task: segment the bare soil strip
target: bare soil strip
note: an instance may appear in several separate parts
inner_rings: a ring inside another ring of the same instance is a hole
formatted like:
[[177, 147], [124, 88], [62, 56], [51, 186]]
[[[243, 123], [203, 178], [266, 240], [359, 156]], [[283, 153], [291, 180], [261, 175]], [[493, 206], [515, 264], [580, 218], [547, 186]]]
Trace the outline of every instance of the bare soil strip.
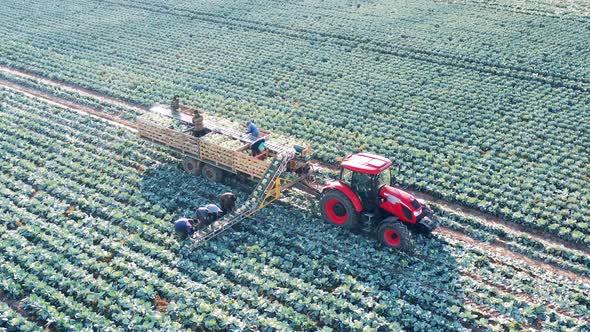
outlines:
[[409, 190], [415, 197], [438, 205], [445, 210], [461, 215], [467, 216], [485, 223], [491, 224], [517, 236], [520, 234], [524, 233], [547, 245], [558, 246], [562, 246], [569, 249], [580, 251], [590, 256], [590, 248], [586, 246], [565, 241], [552, 234], [539, 230], [530, 229], [518, 224], [507, 222], [495, 216], [472, 208], [466, 207], [456, 203], [452, 203], [425, 193]]
[[[507, 229], [511, 232], [517, 232], [525, 233], [545, 243], [556, 245], [562, 245], [568, 248], [590, 254], [590, 249], [582, 246], [574, 245], [558, 239], [547, 239], [554, 236], [544, 235], [537, 235], [519, 225], [511, 224], [491, 215], [453, 203], [447, 202], [424, 193], [414, 191], [413, 194], [418, 198], [438, 205], [452, 212], [468, 216]], [[31, 88], [25, 87], [15, 83], [0, 79], [0, 85], [40, 100], [84, 114], [103, 119], [114, 125], [121, 126], [136, 133], [137, 125], [133, 122], [81, 105], [66, 100]], [[532, 259], [526, 256], [509, 250], [499, 245], [487, 244], [461, 233], [444, 228], [439, 228], [436, 232], [452, 238], [525, 262], [530, 265], [558, 274], [573, 280], [590, 284], [590, 279], [540, 261]], [[59, 86], [81, 94], [85, 94], [106, 101], [145, 111], [145, 108], [123, 102], [101, 94], [77, 87], [69, 86], [63, 83], [45, 79], [40, 77], [11, 69], [0, 65], [0, 70], [6, 71], [16, 75], [32, 77], [48, 84]], [[332, 166], [322, 164], [323, 167], [329, 168]]]
[[1, 291], [0, 292], [0, 302], [4, 302], [6, 304], [13, 310], [19, 314], [28, 321], [33, 323], [40, 327], [44, 327], [43, 326], [36, 322], [34, 318], [27, 312], [22, 308], [21, 302], [26, 299], [28, 295], [22, 298], [17, 299], [13, 299], [8, 296], [8, 294], [6, 294]]
[[0, 64], [0, 71], [2, 71], [13, 75], [36, 80], [48, 85], [56, 86], [64, 90], [69, 91], [96, 98], [117, 105], [141, 111], [145, 111], [148, 109], [140, 105], [120, 100], [98, 92], [78, 86], [69, 84], [59, 81], [50, 79], [18, 69], [17, 69]]
[[434, 233], [438, 233], [462, 242], [477, 246], [489, 252], [491, 252], [513, 259], [525, 262], [527, 264], [538, 268], [570, 279], [577, 282], [585, 283], [590, 285], [590, 278], [574, 273], [534, 259], [528, 257], [522, 254], [514, 252], [501, 246], [484, 243], [465, 234], [442, 227], [435, 229]]
[[103, 119], [114, 125], [125, 128], [134, 132], [137, 132], [137, 125], [133, 122], [93, 109], [89, 107], [74, 103], [52, 95], [19, 85], [18, 84], [0, 79], [0, 86], [16, 91], [20, 92], [30, 97], [41, 100], [47, 103], [75, 111], [75, 112]]

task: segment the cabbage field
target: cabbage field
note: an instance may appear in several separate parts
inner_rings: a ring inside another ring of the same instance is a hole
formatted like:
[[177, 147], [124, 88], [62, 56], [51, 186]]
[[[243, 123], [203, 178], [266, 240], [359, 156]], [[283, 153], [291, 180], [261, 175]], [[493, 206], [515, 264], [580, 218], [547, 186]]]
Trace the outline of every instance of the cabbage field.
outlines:
[[[589, 331], [590, 317], [590, 6], [582, 2], [542, 0], [415, 1], [353, 0], [253, 1], [123, 0], [1, 0], [0, 11], [0, 331], [174, 331], [178, 330], [217, 331]], [[418, 235], [414, 254], [382, 248], [372, 237], [336, 228], [321, 221], [315, 198], [296, 190], [232, 230], [198, 248], [176, 237], [169, 221], [189, 214], [229, 190], [245, 201], [252, 187], [229, 179], [220, 185], [182, 172], [181, 155], [138, 138], [132, 124], [153, 103], [166, 103], [177, 93], [185, 103], [240, 122], [251, 118], [260, 128], [310, 141], [317, 161], [326, 164], [360, 148], [393, 158], [399, 171], [398, 181], [405, 187], [437, 199], [433, 207], [443, 226], [428, 239]], [[113, 121], [88, 116], [85, 109]]]
[[[375, 241], [321, 223], [312, 201], [300, 194], [293, 194], [283, 203], [263, 211], [256, 219], [194, 251], [175, 237], [168, 221], [197, 208], [231, 187], [212, 183], [184, 173], [178, 166], [178, 157], [145, 142], [121, 128], [3, 89], [0, 113], [0, 132], [4, 138], [0, 145], [0, 218], [4, 227], [0, 227], [0, 289], [3, 302], [21, 301], [17, 308], [4, 311], [0, 326], [9, 330], [34, 330], [47, 325], [58, 331], [87, 329], [178, 330], [186, 329], [291, 331], [324, 329], [347, 330], [458, 330], [482, 327], [514, 329], [565, 326], [574, 329], [588, 324], [590, 287], [467, 242], [440, 235], [419, 242], [416, 256], [381, 248]], [[507, 236], [507, 241], [516, 248], [542, 255], [548, 262], [590, 277], [589, 258], [555, 248], [541, 252], [534, 243]], [[448, 213], [441, 213], [445, 224], [480, 227], [475, 220]]]
[[437, 0], [403, 1], [391, 4], [386, 1], [249, 1], [79, 0], [63, 2], [54, 0], [4, 0], [0, 19], [0, 63], [144, 105], [167, 101], [175, 94], [183, 96], [190, 104], [244, 120], [254, 114], [260, 126], [312, 140], [318, 157], [329, 162], [361, 145], [397, 160], [404, 171], [403, 183], [576, 243], [590, 244], [589, 148], [590, 60], [589, 6], [575, 2], [518, 0], [466, 1], [466, 5], [451, 5]]

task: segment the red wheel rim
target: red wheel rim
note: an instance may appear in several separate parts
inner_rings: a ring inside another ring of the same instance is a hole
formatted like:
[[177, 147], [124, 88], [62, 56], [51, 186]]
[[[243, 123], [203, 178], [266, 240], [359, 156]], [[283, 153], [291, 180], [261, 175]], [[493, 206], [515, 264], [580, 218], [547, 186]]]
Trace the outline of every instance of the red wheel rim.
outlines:
[[325, 211], [326, 215], [331, 222], [338, 225], [344, 224], [346, 222], [348, 215], [345, 208], [341, 202], [337, 199], [331, 199], [326, 202], [325, 207]]
[[400, 244], [401, 240], [401, 239], [395, 230], [391, 229], [387, 229], [383, 234], [385, 242], [390, 246], [395, 247], [396, 247]]

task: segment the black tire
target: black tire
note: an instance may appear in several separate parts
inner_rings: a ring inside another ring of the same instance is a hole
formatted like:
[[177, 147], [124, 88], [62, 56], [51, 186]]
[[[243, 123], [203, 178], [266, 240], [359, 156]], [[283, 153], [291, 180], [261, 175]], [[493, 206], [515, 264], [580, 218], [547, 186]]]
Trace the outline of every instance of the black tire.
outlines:
[[336, 226], [351, 229], [357, 228], [359, 223], [360, 215], [355, 209], [354, 206], [348, 197], [342, 192], [338, 190], [329, 190], [323, 194], [320, 200], [320, 211], [323, 218], [327, 222]]
[[204, 178], [210, 181], [215, 182], [221, 182], [223, 178], [223, 170], [220, 169], [214, 166], [208, 164], [204, 164], [201, 169], [201, 173]]
[[377, 228], [377, 236], [379, 240], [383, 245], [408, 252], [414, 248], [414, 241], [411, 233], [405, 224], [395, 217], [390, 217], [383, 220]]
[[201, 172], [201, 163], [200, 161], [190, 157], [185, 157], [183, 161], [183, 170], [190, 174], [199, 175]]
[[428, 238], [432, 237], [432, 231], [434, 230], [429, 229], [423, 225], [419, 224], [416, 224], [415, 228], [413, 230], [415, 234], [420, 235], [426, 238]]
[[[423, 225], [424, 224], [417, 223], [415, 228], [415, 232], [428, 238], [432, 236], [432, 231], [435, 229], [431, 229]], [[431, 218], [429, 219], [434, 220], [434, 213], [432, 209], [428, 206], [424, 204], [423, 206], [423, 210], [426, 217]]]

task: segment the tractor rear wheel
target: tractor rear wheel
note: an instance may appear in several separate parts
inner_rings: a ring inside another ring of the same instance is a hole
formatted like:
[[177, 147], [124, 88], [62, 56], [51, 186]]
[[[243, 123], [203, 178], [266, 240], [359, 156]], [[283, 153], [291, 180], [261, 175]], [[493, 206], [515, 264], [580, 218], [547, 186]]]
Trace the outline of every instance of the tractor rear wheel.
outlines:
[[223, 170], [220, 169], [214, 166], [207, 164], [206, 164], [202, 166], [201, 171], [202, 176], [206, 179], [213, 182], [220, 182], [223, 178]]
[[328, 222], [334, 225], [345, 228], [352, 229], [358, 227], [359, 213], [355, 210], [354, 206], [348, 197], [342, 192], [338, 190], [330, 190], [322, 195], [320, 202], [320, 208], [322, 217]]
[[405, 224], [398, 219], [393, 217], [391, 217], [383, 220], [377, 229], [377, 236], [380, 241], [383, 245], [395, 248], [404, 251], [409, 251], [413, 249], [414, 243], [412, 235]]
[[183, 161], [183, 168], [186, 172], [191, 174], [198, 175], [201, 173], [201, 163], [200, 161], [190, 157], [185, 157]]

